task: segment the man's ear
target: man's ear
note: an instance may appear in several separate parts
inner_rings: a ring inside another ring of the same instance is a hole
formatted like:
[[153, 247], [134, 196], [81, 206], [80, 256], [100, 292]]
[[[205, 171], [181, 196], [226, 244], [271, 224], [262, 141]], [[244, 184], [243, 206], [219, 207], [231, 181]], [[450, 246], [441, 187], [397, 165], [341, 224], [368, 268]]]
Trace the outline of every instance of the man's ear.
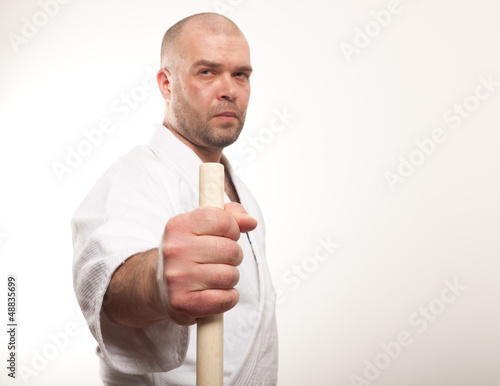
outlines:
[[160, 91], [162, 95], [165, 100], [170, 100], [171, 94], [171, 76], [170, 72], [166, 69], [160, 69], [157, 74], [157, 81]]

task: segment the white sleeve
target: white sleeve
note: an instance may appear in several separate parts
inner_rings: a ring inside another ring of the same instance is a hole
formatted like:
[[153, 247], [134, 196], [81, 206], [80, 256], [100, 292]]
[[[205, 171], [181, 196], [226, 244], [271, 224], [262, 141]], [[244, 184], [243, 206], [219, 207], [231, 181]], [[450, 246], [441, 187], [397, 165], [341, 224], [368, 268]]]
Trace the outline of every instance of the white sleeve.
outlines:
[[189, 329], [185, 326], [180, 326], [169, 320], [160, 321], [142, 329], [126, 327], [113, 322], [101, 311], [104, 297], [114, 271], [130, 256], [158, 247], [165, 224], [175, 213], [174, 205], [176, 193], [175, 183], [168, 195], [164, 188], [165, 183], [157, 181], [148, 170], [151, 166], [144, 162], [139, 162], [122, 159], [105, 174], [97, 183], [75, 213], [72, 220], [73, 241], [74, 247], [73, 276], [75, 293], [89, 327], [98, 344], [105, 360], [115, 370], [129, 374], [144, 374], [150, 372], [166, 372], [178, 367], [184, 362], [189, 342]]

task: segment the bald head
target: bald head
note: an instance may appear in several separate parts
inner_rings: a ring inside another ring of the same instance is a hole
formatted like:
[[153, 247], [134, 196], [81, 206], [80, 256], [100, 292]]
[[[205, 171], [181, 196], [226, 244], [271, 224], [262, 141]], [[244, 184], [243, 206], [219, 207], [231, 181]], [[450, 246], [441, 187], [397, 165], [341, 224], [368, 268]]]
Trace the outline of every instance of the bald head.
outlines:
[[238, 137], [243, 127], [250, 95], [250, 76], [252, 71], [249, 46], [247, 40], [236, 25], [224, 16], [212, 13], [195, 14], [182, 20], [173, 26], [165, 33], [162, 45], [162, 66], [157, 75], [157, 82], [165, 102], [164, 125], [196, 153], [203, 161], [219, 162], [223, 148], [233, 143]]
[[236, 24], [226, 17], [215, 13], [200, 13], [185, 18], [178, 22], [167, 30], [163, 38], [161, 50], [161, 68], [167, 68], [171, 69], [176, 66], [180, 57], [182, 56], [182, 40], [186, 31], [197, 29], [202, 29], [210, 33], [216, 34], [233, 35], [239, 35], [244, 36]]

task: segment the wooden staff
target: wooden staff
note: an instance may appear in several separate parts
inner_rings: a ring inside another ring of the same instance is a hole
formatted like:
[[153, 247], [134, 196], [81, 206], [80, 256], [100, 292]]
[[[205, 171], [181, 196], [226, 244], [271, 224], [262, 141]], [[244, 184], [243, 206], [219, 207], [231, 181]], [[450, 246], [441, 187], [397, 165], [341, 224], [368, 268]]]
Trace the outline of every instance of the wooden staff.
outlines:
[[[223, 386], [223, 314], [219, 314], [198, 319], [197, 326], [197, 367], [196, 382], [197, 386]], [[199, 178], [199, 207], [212, 206], [224, 209], [224, 166], [219, 163], [205, 163], [200, 165]]]

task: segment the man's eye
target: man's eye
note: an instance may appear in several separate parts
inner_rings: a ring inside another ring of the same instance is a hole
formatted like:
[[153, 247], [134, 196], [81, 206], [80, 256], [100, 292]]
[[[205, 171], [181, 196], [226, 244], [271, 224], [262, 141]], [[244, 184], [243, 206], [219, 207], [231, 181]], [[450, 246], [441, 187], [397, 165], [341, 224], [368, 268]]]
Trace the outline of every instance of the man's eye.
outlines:
[[204, 70], [201, 70], [200, 73], [202, 75], [212, 75], [213, 73], [213, 71], [208, 69]]
[[239, 73], [238, 74], [237, 72], [236, 77], [241, 78], [248, 78], [248, 75], [246, 73], [241, 72]]

